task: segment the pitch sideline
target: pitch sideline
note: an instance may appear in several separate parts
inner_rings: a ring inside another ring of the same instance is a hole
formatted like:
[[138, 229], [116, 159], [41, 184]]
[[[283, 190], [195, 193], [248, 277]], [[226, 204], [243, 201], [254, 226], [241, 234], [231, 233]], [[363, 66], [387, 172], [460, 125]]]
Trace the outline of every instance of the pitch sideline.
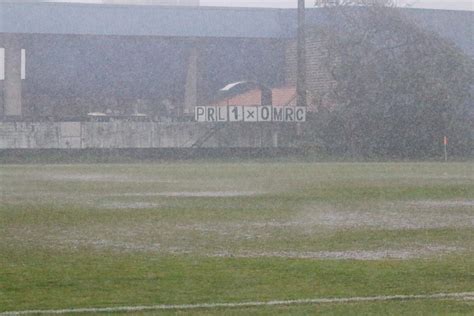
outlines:
[[262, 302], [225, 303], [212, 303], [196, 304], [174, 305], [129, 306], [98, 308], [78, 308], [54, 310], [36, 310], [14, 311], [0, 312], [1, 316], [31, 315], [32, 314], [56, 314], [79, 313], [92, 313], [115, 312], [137, 312], [148, 311], [171, 310], [184, 310], [203, 309], [226, 308], [249, 307], [275, 306], [313, 304], [334, 303], [369, 302], [374, 301], [412, 300], [423, 299], [457, 299], [470, 300], [474, 299], [474, 292], [462, 292], [460, 293], [442, 293], [432, 294], [410, 295], [377, 296], [369, 297], [332, 298], [307, 299], [293, 300], [285, 300]]

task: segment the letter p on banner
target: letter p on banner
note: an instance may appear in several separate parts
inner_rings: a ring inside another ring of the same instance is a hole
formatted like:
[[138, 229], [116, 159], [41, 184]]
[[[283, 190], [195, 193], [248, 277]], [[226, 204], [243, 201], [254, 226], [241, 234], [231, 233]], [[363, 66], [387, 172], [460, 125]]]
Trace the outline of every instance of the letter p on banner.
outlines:
[[200, 122], [205, 122], [206, 120], [206, 107], [204, 106], [199, 106], [195, 107], [195, 121]]

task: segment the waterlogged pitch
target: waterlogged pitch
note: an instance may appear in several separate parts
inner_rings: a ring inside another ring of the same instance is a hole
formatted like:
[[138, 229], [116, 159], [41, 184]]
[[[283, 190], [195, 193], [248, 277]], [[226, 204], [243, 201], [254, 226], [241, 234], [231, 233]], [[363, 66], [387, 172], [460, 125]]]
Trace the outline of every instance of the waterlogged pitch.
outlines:
[[[305, 163], [206, 163], [182, 163], [107, 165], [0, 165], [0, 311], [46, 310], [166, 305], [239, 303], [334, 298], [354, 298], [474, 292], [474, 163], [373, 163], [361, 164]], [[269, 306], [207, 306], [189, 310], [169, 309], [159, 313], [244, 315], [251, 314], [312, 314], [317, 312], [340, 315], [355, 314], [472, 314], [474, 307], [473, 294], [463, 294], [456, 297], [361, 301], [312, 302]]]

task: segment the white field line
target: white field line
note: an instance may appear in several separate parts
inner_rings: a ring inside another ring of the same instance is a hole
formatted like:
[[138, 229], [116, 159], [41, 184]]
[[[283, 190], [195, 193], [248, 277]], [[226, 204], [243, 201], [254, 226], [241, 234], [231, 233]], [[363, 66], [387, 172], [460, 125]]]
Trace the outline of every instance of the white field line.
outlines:
[[32, 310], [18, 311], [0, 312], [1, 316], [29, 315], [32, 314], [57, 314], [80, 313], [124, 312], [160, 311], [161, 310], [184, 310], [205, 309], [228, 308], [251, 307], [296, 305], [309, 304], [340, 303], [365, 302], [382, 301], [432, 299], [451, 299], [472, 300], [474, 297], [474, 292], [466, 292], [462, 293], [444, 293], [432, 294], [410, 295], [377, 296], [367, 297], [331, 298], [287, 300], [260, 302], [226, 303], [212, 303], [196, 304], [174, 305], [129, 306], [98, 308], [77, 308], [54, 310]]

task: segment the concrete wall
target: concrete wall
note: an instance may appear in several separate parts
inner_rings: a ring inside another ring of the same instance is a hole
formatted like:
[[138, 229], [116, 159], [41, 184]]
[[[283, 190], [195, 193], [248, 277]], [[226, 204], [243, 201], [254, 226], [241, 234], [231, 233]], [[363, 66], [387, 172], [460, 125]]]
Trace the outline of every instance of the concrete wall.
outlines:
[[[115, 148], [190, 148], [201, 138], [209, 132], [213, 125], [204, 123], [164, 123], [115, 121], [113, 122], [0, 122], [0, 149], [47, 149], [51, 148], [60, 149]], [[266, 148], [278, 146], [291, 147], [290, 140], [294, 138], [294, 125], [279, 125], [248, 123], [229, 123], [225, 127], [221, 128], [200, 146], [206, 148], [229, 148], [233, 147], [246, 148]]]

